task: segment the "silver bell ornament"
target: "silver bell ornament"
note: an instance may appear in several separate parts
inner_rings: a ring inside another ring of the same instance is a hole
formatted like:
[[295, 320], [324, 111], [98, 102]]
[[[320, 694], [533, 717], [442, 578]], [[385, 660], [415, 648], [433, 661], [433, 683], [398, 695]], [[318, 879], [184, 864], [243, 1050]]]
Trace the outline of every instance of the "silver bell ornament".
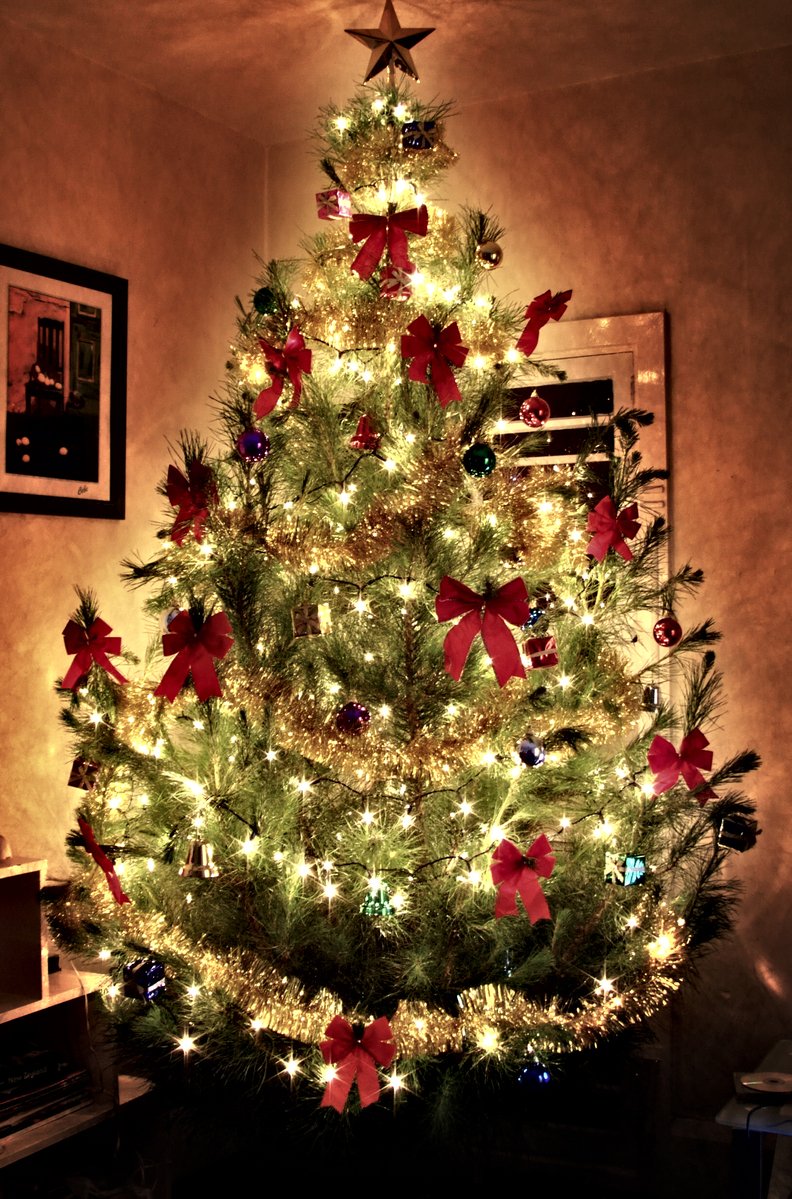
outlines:
[[206, 841], [194, 840], [189, 844], [184, 865], [179, 870], [179, 877], [193, 879], [197, 878], [206, 879], [218, 877], [219, 871], [213, 861], [213, 846]]

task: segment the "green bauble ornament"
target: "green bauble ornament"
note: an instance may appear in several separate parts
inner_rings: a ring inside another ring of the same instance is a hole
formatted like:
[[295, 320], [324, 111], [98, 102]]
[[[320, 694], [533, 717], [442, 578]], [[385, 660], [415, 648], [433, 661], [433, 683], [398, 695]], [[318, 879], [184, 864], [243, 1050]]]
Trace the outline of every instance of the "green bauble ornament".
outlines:
[[395, 915], [396, 910], [390, 901], [390, 890], [385, 882], [381, 882], [378, 888], [368, 892], [360, 908], [362, 914], [375, 917], [386, 917]]
[[494, 450], [485, 443], [476, 443], [465, 452], [462, 458], [463, 467], [472, 477], [481, 478], [490, 475], [496, 467], [496, 456]]
[[253, 295], [253, 305], [256, 311], [262, 315], [270, 315], [276, 312], [278, 307], [277, 297], [272, 289], [268, 287], [260, 287]]

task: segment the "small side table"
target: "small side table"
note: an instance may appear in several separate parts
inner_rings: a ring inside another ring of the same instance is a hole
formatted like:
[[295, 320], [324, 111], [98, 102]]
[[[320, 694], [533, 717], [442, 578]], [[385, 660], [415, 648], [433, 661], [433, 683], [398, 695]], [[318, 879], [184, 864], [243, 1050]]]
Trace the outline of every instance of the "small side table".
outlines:
[[[765, 1192], [762, 1168], [765, 1135], [792, 1139], [792, 1103], [778, 1104], [763, 1103], [761, 1093], [757, 1092], [755, 1102], [731, 1098], [716, 1115], [716, 1122], [733, 1129], [733, 1143], [737, 1157], [742, 1158], [741, 1180], [736, 1183], [735, 1196], [760, 1199], [792, 1199], [792, 1140], [775, 1142], [772, 1170]], [[756, 1072], [768, 1072], [792, 1074], [792, 1040], [782, 1040], [772, 1047], [756, 1068]]]

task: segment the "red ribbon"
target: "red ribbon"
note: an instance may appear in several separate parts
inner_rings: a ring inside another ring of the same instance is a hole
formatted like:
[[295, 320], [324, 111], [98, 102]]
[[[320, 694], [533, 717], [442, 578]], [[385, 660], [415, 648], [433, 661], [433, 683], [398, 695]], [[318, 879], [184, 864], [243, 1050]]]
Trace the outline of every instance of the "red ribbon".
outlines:
[[422, 236], [426, 235], [428, 227], [428, 213], [425, 204], [418, 208], [395, 213], [386, 216], [367, 214], [354, 214], [350, 220], [349, 233], [354, 242], [365, 240], [350, 269], [366, 281], [370, 278], [381, 259], [386, 246], [391, 264], [409, 273], [415, 270], [413, 263], [409, 260], [407, 236], [408, 232]]
[[176, 655], [155, 691], [154, 696], [163, 696], [173, 703], [191, 671], [198, 700], [203, 701], [212, 696], [220, 697], [222, 694], [213, 663], [214, 658], [223, 659], [233, 644], [230, 622], [224, 612], [213, 614], [199, 629], [195, 628], [192, 618], [187, 610], [182, 610], [170, 622], [167, 633], [162, 636], [164, 656]]
[[272, 379], [271, 386], [261, 391], [255, 402], [253, 410], [255, 415], [259, 419], [269, 414], [275, 407], [282, 392], [287, 377], [291, 381], [294, 393], [290, 406], [295, 407], [299, 402], [302, 384], [301, 374], [311, 374], [312, 352], [306, 348], [305, 340], [296, 326], [290, 330], [282, 349], [273, 346], [261, 337], [259, 342], [266, 359], [266, 368]]
[[495, 909], [495, 917], [519, 914], [515, 897], [519, 894], [531, 923], [550, 918], [550, 911], [544, 894], [539, 883], [539, 876], [547, 878], [553, 871], [556, 859], [551, 852], [552, 848], [546, 836], [542, 833], [525, 853], [507, 839], [503, 839], [495, 850], [491, 864], [492, 882], [499, 888]]
[[438, 332], [423, 314], [408, 326], [409, 333], [401, 336], [401, 357], [413, 359], [408, 371], [408, 379], [432, 385], [443, 408], [452, 401], [462, 399], [450, 366], [463, 366], [469, 349], [462, 345], [458, 324], [454, 322]]
[[517, 343], [517, 348], [528, 356], [535, 350], [538, 343], [540, 330], [551, 320], [558, 321], [563, 315], [572, 296], [572, 289], [552, 295], [549, 289], [545, 292], [535, 298], [525, 310], [525, 318], [528, 322]]
[[118, 904], [122, 904], [131, 902], [129, 898], [124, 892], [114, 866], [105, 852], [97, 842], [91, 825], [82, 817], [78, 817], [78, 823], [85, 847], [96, 863], [104, 872], [109, 889]]
[[606, 495], [587, 516], [587, 531], [594, 534], [586, 551], [602, 563], [610, 547], [627, 561], [633, 559], [633, 553], [624, 541], [625, 537], [635, 538], [641, 524], [636, 519], [638, 512], [637, 503], [632, 503], [618, 513], [612, 499]]
[[[700, 769], [711, 770], [713, 753], [705, 748], [710, 743], [698, 727], [683, 738], [678, 753], [671, 743], [660, 735], [654, 737], [648, 753], [648, 763], [655, 776], [653, 787], [654, 794], [658, 795], [673, 787], [681, 776], [691, 791], [706, 783]], [[707, 785], [703, 790], [698, 791], [695, 797], [703, 808], [708, 799], [718, 798], [716, 793]]]
[[338, 1014], [331, 1021], [326, 1030], [329, 1039], [321, 1043], [321, 1049], [325, 1062], [336, 1067], [335, 1076], [327, 1083], [321, 1102], [322, 1107], [331, 1106], [341, 1113], [345, 1105], [353, 1082], [357, 1080], [360, 1102], [363, 1108], [377, 1101], [381, 1093], [377, 1065], [389, 1067], [395, 1057], [396, 1049], [392, 1042], [392, 1031], [386, 1017], [380, 1017], [364, 1028], [358, 1038], [349, 1022]]
[[202, 541], [205, 521], [208, 514], [210, 503], [217, 503], [218, 495], [212, 470], [201, 461], [195, 460], [189, 464], [187, 477], [174, 465], [169, 465], [166, 490], [167, 497], [172, 506], [179, 510], [171, 532], [171, 540], [181, 546], [192, 526], [196, 541]]
[[76, 622], [70, 619], [64, 629], [63, 634], [66, 652], [76, 655], [60, 685], [65, 689], [74, 689], [82, 678], [87, 674], [94, 662], [120, 683], [125, 684], [127, 680], [108, 659], [107, 654], [121, 654], [121, 637], [107, 637], [112, 627], [100, 619], [96, 619], [87, 630]]
[[448, 576], [443, 576], [435, 603], [438, 620], [444, 622], [461, 615], [463, 619], [449, 631], [444, 641], [445, 669], [456, 681], [460, 679], [474, 638], [480, 632], [500, 687], [504, 686], [511, 676], [525, 677], [525, 669], [522, 663], [519, 648], [505, 621], [521, 626], [528, 620], [530, 609], [527, 590], [523, 578], [517, 577], [488, 597], [479, 595], [460, 582]]

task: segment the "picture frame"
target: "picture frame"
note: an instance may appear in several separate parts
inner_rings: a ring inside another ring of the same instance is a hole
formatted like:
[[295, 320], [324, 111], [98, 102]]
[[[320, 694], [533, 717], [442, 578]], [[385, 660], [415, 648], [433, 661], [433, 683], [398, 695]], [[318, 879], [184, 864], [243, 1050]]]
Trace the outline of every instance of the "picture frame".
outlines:
[[128, 290], [127, 279], [0, 243], [0, 511], [121, 520], [125, 512], [127, 316]]

